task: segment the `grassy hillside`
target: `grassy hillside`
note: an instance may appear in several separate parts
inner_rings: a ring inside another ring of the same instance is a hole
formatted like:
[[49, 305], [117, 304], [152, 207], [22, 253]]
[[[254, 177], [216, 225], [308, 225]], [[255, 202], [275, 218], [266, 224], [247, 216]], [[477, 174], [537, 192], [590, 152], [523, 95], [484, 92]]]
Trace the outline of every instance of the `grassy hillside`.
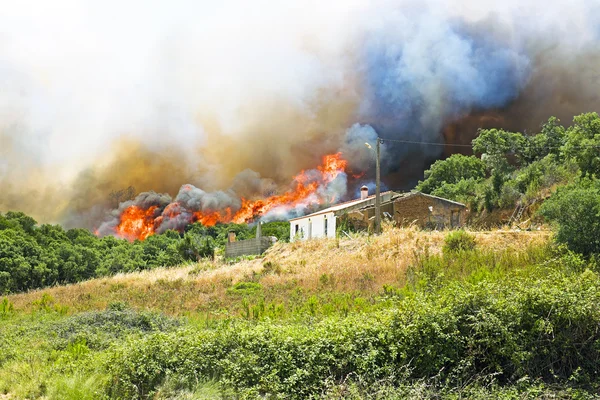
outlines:
[[[91, 280], [81, 283], [44, 289], [8, 296], [8, 300], [18, 309], [28, 313], [34, 310], [43, 296], [69, 314], [85, 311], [105, 309], [112, 302], [124, 302], [134, 308], [157, 311], [176, 316], [198, 313], [219, 318], [236, 317], [242, 312], [245, 304], [242, 300], [264, 301], [267, 307], [275, 308], [286, 315], [309, 300], [331, 302], [333, 297], [339, 297], [340, 306], [359, 307], [353, 303], [359, 298], [367, 300], [379, 295], [385, 286], [402, 287], [413, 278], [416, 267], [422, 258], [441, 255], [446, 232], [425, 232], [414, 229], [389, 229], [380, 237], [356, 235], [354, 239], [322, 240], [277, 244], [262, 257], [235, 262], [207, 261], [176, 268], [161, 268]], [[548, 241], [550, 233], [542, 231], [534, 232], [498, 230], [497, 231], [473, 232], [478, 248], [486, 250], [478, 254], [477, 267], [489, 260], [495, 265], [518, 256], [533, 260], [538, 255], [531, 252]], [[446, 272], [462, 277], [474, 272], [468, 269], [458, 271], [450, 269]]]
[[597, 393], [600, 356], [600, 281], [595, 264], [552, 244], [548, 232], [493, 231], [462, 234], [387, 228], [381, 237], [356, 236], [352, 238], [280, 244], [272, 248], [265, 257], [233, 263], [203, 262], [176, 268], [144, 271], [8, 296], [0, 304], [0, 393], [6, 398], [91, 399], [100, 398], [186, 399], [217, 398], [591, 398]]

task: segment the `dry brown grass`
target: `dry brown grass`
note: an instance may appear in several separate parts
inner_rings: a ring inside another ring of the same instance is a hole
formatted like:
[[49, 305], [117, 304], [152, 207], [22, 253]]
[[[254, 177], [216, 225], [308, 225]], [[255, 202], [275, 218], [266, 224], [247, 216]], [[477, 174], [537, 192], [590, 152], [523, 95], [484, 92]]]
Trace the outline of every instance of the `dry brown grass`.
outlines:
[[[427, 232], [411, 228], [389, 228], [379, 237], [359, 235], [353, 238], [317, 240], [302, 242], [276, 244], [263, 257], [230, 265], [221, 262], [213, 263], [202, 263], [176, 268], [162, 268], [87, 281], [82, 283], [39, 290], [9, 296], [9, 300], [20, 310], [32, 310], [34, 302], [47, 292], [59, 305], [67, 306], [70, 312], [104, 309], [109, 303], [117, 301], [126, 302], [135, 308], [157, 310], [174, 315], [179, 315], [197, 311], [214, 312], [240, 302], [240, 298], [227, 293], [227, 289], [241, 281], [260, 281], [265, 297], [270, 301], [277, 300], [285, 302], [292, 291], [301, 288], [305, 296], [328, 291], [368, 294], [379, 292], [384, 284], [400, 285], [404, 283], [406, 269], [415, 259], [415, 255], [427, 252], [434, 254], [440, 252], [447, 232]], [[550, 236], [549, 232], [520, 232], [505, 230], [486, 232], [472, 232], [479, 247], [495, 251], [522, 252], [529, 246], [546, 243]]]

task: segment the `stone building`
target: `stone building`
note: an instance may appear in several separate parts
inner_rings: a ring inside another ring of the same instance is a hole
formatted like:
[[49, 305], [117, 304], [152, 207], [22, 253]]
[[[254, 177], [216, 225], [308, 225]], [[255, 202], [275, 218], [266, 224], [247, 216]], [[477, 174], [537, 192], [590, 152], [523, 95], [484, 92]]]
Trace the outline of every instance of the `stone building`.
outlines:
[[[415, 191], [406, 193], [399, 193], [394, 196], [388, 202], [382, 202], [381, 209], [382, 215], [382, 219], [393, 219], [398, 226], [405, 226], [414, 224], [422, 228], [438, 229], [449, 228], [456, 228], [460, 227], [464, 224], [466, 217], [466, 206], [462, 203]], [[363, 216], [349, 214], [348, 218], [361, 218], [364, 222], [369, 221], [369, 227], [374, 219], [375, 211], [374, 206], [369, 206], [360, 210]]]

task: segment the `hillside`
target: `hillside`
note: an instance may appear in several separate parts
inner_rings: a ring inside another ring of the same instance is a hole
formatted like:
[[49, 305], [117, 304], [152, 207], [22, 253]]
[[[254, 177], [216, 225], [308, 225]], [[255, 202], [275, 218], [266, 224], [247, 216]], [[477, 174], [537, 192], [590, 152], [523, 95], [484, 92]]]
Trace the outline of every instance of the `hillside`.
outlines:
[[[423, 256], [440, 255], [447, 232], [426, 232], [410, 228], [402, 229], [388, 228], [381, 237], [357, 235], [352, 238], [275, 244], [263, 257], [244, 260], [234, 263], [205, 261], [175, 268], [161, 268], [94, 279], [80, 283], [43, 289], [7, 296], [18, 310], [31, 311], [45, 294], [56, 304], [65, 307], [68, 313], [104, 309], [112, 302], [124, 302], [137, 309], [158, 311], [173, 315], [185, 315], [190, 313], [201, 312], [221, 317], [235, 316], [242, 311], [240, 297], [250, 297], [290, 311], [311, 297], [324, 298], [333, 294], [348, 294], [350, 299], [358, 297], [371, 298], [379, 294], [385, 285], [401, 287], [410, 279], [408, 275]], [[532, 247], [543, 245], [549, 240], [550, 231], [491, 231], [473, 232], [478, 247], [496, 255], [499, 260], [508, 255], [524, 254]], [[462, 271], [466, 275], [473, 271]], [[248, 282], [247, 288], [242, 287]]]
[[508, 398], [591, 398], [598, 391], [600, 278], [595, 264], [554, 244], [548, 231], [432, 232], [387, 227], [379, 238], [357, 233], [350, 238], [277, 244], [263, 257], [228, 263], [205, 261], [172, 268], [158, 268], [7, 296], [0, 304], [0, 394], [7, 399], [36, 398], [61, 399], [129, 399], [284, 398]]

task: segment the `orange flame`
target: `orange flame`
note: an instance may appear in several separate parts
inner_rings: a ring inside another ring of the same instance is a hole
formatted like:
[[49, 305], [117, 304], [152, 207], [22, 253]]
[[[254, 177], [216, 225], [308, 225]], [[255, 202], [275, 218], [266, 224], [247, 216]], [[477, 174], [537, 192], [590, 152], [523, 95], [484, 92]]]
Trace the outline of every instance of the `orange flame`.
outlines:
[[[246, 223], [279, 207], [289, 210], [300, 204], [319, 204], [325, 201], [332, 201], [336, 198], [323, 199], [316, 194], [320, 187], [326, 186], [347, 169], [347, 161], [342, 158], [341, 153], [337, 153], [324, 156], [322, 165], [317, 168], [319, 176], [313, 177], [314, 172], [301, 171], [294, 179], [294, 188], [282, 194], [255, 200], [241, 199], [241, 207], [235, 212], [230, 208], [220, 210], [198, 211], [190, 213], [190, 223], [199, 222], [206, 226], [212, 226], [218, 223]], [[158, 206], [153, 206], [145, 210], [135, 205], [130, 206], [124, 210], [120, 216], [120, 222], [115, 231], [116, 235], [131, 241], [138, 239], [143, 240], [156, 232], [156, 228], [166, 219], [176, 218], [182, 214], [181, 206], [175, 202], [166, 206], [159, 217], [154, 217]], [[184, 186], [182, 190], [189, 190], [189, 186]]]
[[135, 205], [132, 205], [124, 210], [121, 216], [120, 223], [116, 228], [116, 234], [120, 237], [124, 238], [130, 241], [134, 241], [136, 239], [144, 240], [155, 232], [155, 212], [158, 207], [156, 206], [152, 206], [145, 210]]

